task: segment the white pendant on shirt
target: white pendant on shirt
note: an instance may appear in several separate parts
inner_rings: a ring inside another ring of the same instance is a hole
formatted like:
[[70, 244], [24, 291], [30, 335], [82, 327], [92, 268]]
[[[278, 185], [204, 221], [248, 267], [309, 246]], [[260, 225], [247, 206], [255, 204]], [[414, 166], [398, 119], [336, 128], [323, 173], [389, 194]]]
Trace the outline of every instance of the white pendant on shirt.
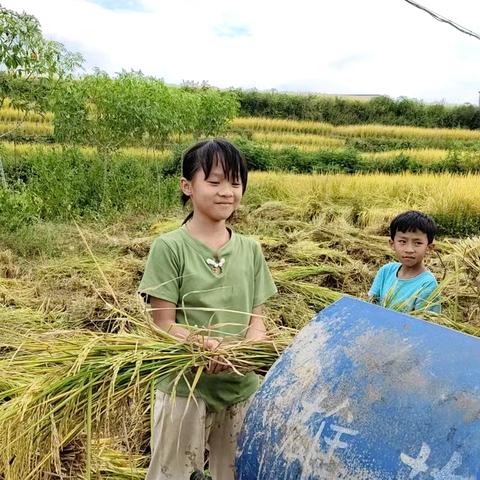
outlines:
[[206, 263], [210, 266], [215, 273], [220, 273], [225, 263], [225, 258], [222, 257], [218, 262], [213, 259], [209, 258], [206, 259]]

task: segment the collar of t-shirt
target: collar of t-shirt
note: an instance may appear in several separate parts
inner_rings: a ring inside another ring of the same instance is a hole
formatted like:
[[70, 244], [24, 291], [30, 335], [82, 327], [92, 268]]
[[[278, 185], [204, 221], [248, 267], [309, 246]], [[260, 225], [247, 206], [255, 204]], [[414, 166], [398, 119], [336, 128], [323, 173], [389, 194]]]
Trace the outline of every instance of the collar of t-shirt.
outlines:
[[234, 249], [236, 241], [236, 235], [229, 227], [228, 230], [230, 234], [230, 239], [226, 242], [224, 246], [217, 250], [213, 250], [202, 242], [196, 238], [191, 235], [184, 226], [180, 229], [185, 239], [191, 247], [195, 249], [199, 253], [206, 259], [211, 258], [215, 260], [219, 260], [223, 257], [230, 255]]

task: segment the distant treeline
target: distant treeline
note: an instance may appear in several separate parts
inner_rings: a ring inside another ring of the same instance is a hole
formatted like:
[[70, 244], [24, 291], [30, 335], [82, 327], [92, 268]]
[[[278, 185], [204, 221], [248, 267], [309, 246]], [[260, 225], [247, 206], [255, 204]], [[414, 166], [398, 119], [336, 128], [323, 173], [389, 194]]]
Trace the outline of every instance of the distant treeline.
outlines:
[[384, 96], [379, 96], [367, 101], [338, 97], [330, 97], [312, 94], [295, 94], [275, 92], [261, 92], [253, 90], [234, 90], [240, 103], [240, 115], [245, 116], [279, 118], [328, 122], [336, 125], [359, 124], [367, 123], [371, 124], [400, 125], [439, 128], [461, 128], [476, 129], [480, 128], [480, 108], [469, 104], [454, 106], [439, 104], [428, 104], [415, 100], [406, 98], [394, 99]]

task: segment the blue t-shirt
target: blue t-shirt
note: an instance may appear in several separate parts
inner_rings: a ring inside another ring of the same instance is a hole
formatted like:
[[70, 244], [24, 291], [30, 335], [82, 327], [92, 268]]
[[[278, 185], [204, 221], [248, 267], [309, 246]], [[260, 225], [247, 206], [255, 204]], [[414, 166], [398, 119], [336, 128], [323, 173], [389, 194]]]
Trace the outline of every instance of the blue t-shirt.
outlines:
[[369, 296], [373, 297], [381, 306], [405, 312], [425, 309], [433, 312], [440, 313], [441, 307], [438, 301], [438, 297], [433, 294], [437, 286], [437, 282], [431, 271], [426, 271], [412, 278], [406, 279], [397, 278], [397, 274], [401, 266], [400, 262], [391, 262], [380, 268], [376, 275], [369, 292]]

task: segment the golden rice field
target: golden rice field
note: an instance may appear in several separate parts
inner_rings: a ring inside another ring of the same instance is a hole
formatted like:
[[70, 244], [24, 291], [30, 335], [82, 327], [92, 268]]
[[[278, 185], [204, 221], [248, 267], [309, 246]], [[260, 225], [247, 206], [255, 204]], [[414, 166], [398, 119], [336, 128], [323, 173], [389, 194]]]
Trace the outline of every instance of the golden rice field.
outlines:
[[[210, 360], [209, 353], [199, 350], [194, 344], [180, 343], [152, 329], [148, 313], [135, 293], [152, 240], [159, 234], [177, 228], [186, 214], [179, 206], [168, 212], [136, 212], [120, 218], [63, 224], [45, 221], [12, 235], [0, 230], [0, 476], [1, 480], [92, 479], [144, 479], [148, 462], [154, 380], [158, 376], [190, 370], [200, 374]], [[344, 295], [364, 298], [378, 267], [394, 258], [388, 245], [387, 226], [394, 215], [408, 209], [419, 209], [457, 224], [480, 220], [480, 175], [470, 174], [323, 174], [301, 175], [273, 172], [251, 172], [244, 201], [232, 221], [234, 230], [255, 237], [261, 244], [280, 293], [268, 302], [266, 319], [271, 333], [270, 341], [253, 347], [242, 342], [225, 346], [221, 353], [240, 371], [267, 370], [294, 335], [319, 310]], [[415, 315], [480, 337], [480, 235], [460, 238], [441, 236], [436, 240], [436, 252], [425, 260], [439, 281], [443, 310], [440, 316], [415, 311]], [[341, 127], [321, 123], [237, 117], [232, 123], [233, 130], [249, 132], [252, 139], [278, 148], [290, 145], [309, 151], [341, 147], [349, 136], [368, 137], [478, 139], [480, 132], [369, 125]], [[449, 151], [437, 149], [407, 149], [362, 154], [364, 159], [385, 159], [402, 153], [422, 163], [445, 160]], [[129, 147], [122, 153], [165, 161], [171, 153]], [[38, 147], [4, 142], [4, 150], [29, 153]], [[24, 130], [51, 126], [32, 117]], [[0, 128], [18, 120], [0, 118]], [[82, 152], [95, 155], [96, 149], [84, 146]]]
[[233, 120], [231, 124], [233, 128], [254, 131], [301, 133], [306, 133], [322, 135], [329, 135], [343, 137], [361, 137], [406, 138], [436, 139], [438, 138], [456, 140], [480, 140], [480, 131], [461, 129], [424, 128], [418, 127], [377, 125], [373, 124], [341, 126], [335, 126], [327, 123], [276, 119], [258, 118], [248, 117], [250, 118], [237, 118]]
[[[227, 136], [234, 135], [246, 136], [252, 140], [278, 150], [287, 147], [293, 146], [304, 152], [314, 152], [325, 149], [334, 150], [345, 148], [346, 142], [350, 139], [373, 139], [419, 140], [443, 144], [450, 141], [467, 142], [480, 141], [480, 131], [456, 129], [447, 129], [376, 125], [372, 124], [362, 125], [336, 126], [326, 123], [249, 117], [251, 118], [238, 117], [231, 122]], [[53, 116], [49, 113], [42, 116], [31, 112], [23, 113], [9, 107], [0, 109], [0, 136], [14, 133], [26, 137], [36, 137], [51, 136], [53, 132]], [[364, 160], [378, 161], [390, 159], [401, 154], [406, 155], [410, 160], [431, 165], [444, 161], [449, 156], [449, 150], [437, 148], [427, 148], [391, 149], [387, 148], [381, 152], [365, 152], [360, 155]], [[167, 158], [168, 154], [164, 152], [160, 153], [151, 149], [139, 147], [124, 149], [125, 153], [147, 157]], [[172, 144], [182, 141], [187, 142], [193, 138], [190, 136], [175, 136], [170, 139]]]
[[[0, 467], [4, 480], [45, 480], [54, 477], [82, 480], [100, 478], [144, 480], [149, 458], [149, 444], [154, 378], [191, 369], [199, 373], [209, 361], [208, 354], [189, 344], [181, 344], [151, 329], [147, 314], [135, 293], [149, 248], [155, 236], [179, 226], [185, 213], [178, 209], [163, 217], [150, 214], [109, 223], [83, 222], [78, 229], [75, 225], [38, 224], [34, 238], [14, 238], [0, 243]], [[247, 193], [232, 225], [235, 230], [256, 237], [260, 242], [280, 293], [269, 301], [267, 319], [272, 339], [253, 348], [241, 342], [224, 347], [222, 353], [237, 369], [267, 369], [290, 340], [293, 333], [307, 323], [314, 313], [345, 294], [364, 298], [377, 268], [392, 258], [385, 232], [392, 215], [408, 208], [451, 211], [459, 206], [475, 210], [480, 215], [479, 177], [474, 175], [301, 175], [252, 172]], [[427, 319], [480, 336], [480, 237], [458, 239], [438, 238], [436, 254], [427, 257], [427, 264], [439, 280], [444, 314]], [[41, 246], [37, 255], [21, 254], [20, 242], [35, 242]]]
[[361, 125], [341, 126], [335, 127], [335, 133], [342, 136], [369, 137], [413, 138], [433, 139], [438, 138], [456, 140], [480, 140], [480, 131], [463, 129], [452, 129], [428, 128], [400, 126], [373, 125]]
[[[246, 201], [259, 204], [265, 199], [285, 202], [311, 209], [313, 215], [316, 208], [320, 212], [327, 206], [339, 208], [362, 209], [367, 219], [377, 208], [381, 212], [385, 212], [384, 216], [373, 223], [374, 227], [386, 222], [393, 212], [409, 209], [418, 209], [430, 212], [454, 212], [457, 207], [460, 211], [467, 209], [480, 216], [480, 176], [473, 174], [462, 175], [448, 174], [426, 174], [418, 175], [407, 173], [397, 175], [379, 174], [368, 175], [360, 174], [348, 175], [344, 174], [332, 175], [328, 174], [300, 175], [271, 172], [252, 172], [251, 183], [246, 195]], [[371, 226], [367, 220], [364, 226]]]
[[289, 142], [287, 143], [277, 143], [263, 142], [259, 142], [271, 149], [279, 151], [284, 149], [293, 147], [298, 150], [302, 152], [306, 152], [313, 153], [318, 152], [324, 150], [328, 150], [330, 151], [335, 150], [339, 147], [334, 147], [326, 145], [304, 144], [296, 142], [294, 143]]
[[40, 114], [33, 112], [25, 112], [9, 107], [5, 107], [0, 110], [0, 122], [20, 122], [43, 123], [53, 123], [54, 116], [50, 111], [44, 114]]
[[0, 135], [10, 133], [14, 133], [23, 135], [28, 136], [45, 136], [52, 135], [53, 131], [53, 125], [49, 123], [45, 122], [34, 122], [26, 121], [18, 124], [15, 122], [0, 123]]
[[[145, 158], [152, 159], [156, 159], [162, 162], [170, 158], [171, 151], [167, 150], [163, 150], [149, 149], [141, 147], [123, 147], [118, 149], [118, 152], [125, 155], [131, 155], [140, 159]], [[10, 153], [22, 154], [23, 153], [29, 154], [37, 150], [54, 151], [62, 146], [58, 144], [33, 144], [25, 143], [1, 142], [0, 146]], [[78, 148], [83, 154], [92, 155], [97, 155], [98, 153], [96, 147], [87, 146], [83, 146]]]
[[231, 127], [235, 129], [244, 130], [274, 132], [302, 133], [307, 134], [329, 135], [334, 129], [333, 125], [327, 123], [308, 121], [300, 121], [281, 119], [274, 119], [254, 117], [239, 117], [232, 120]]
[[[237, 117], [230, 123], [230, 128], [236, 131], [242, 131], [253, 132], [259, 140], [268, 141], [272, 143], [287, 143], [312, 144], [326, 142], [326, 138], [338, 137], [338, 142], [342, 142], [342, 138], [357, 137], [361, 138], [366, 137], [429, 139], [444, 139], [464, 141], [469, 140], [473, 141], [480, 140], [480, 131], [460, 129], [424, 128], [418, 127], [378, 125], [374, 124], [358, 125], [344, 125], [336, 126], [323, 122], [303, 121], [254, 117]], [[6, 106], [0, 110], [0, 132], [9, 131], [12, 124], [23, 123], [22, 131], [31, 135], [51, 133], [53, 114], [48, 112], [42, 115], [32, 112], [23, 112]], [[318, 135], [325, 137], [324, 141], [313, 137]], [[303, 134], [297, 138], [291, 135]], [[280, 131], [283, 135], [276, 136]]]
[[251, 135], [251, 139], [258, 142], [262, 142], [275, 145], [282, 145], [283, 147], [292, 145], [302, 147], [311, 147], [317, 150], [326, 147], [330, 148], [335, 147], [343, 147], [345, 144], [345, 139], [309, 134], [291, 134], [283, 132], [276, 132], [272, 133], [262, 132], [255, 132]]

